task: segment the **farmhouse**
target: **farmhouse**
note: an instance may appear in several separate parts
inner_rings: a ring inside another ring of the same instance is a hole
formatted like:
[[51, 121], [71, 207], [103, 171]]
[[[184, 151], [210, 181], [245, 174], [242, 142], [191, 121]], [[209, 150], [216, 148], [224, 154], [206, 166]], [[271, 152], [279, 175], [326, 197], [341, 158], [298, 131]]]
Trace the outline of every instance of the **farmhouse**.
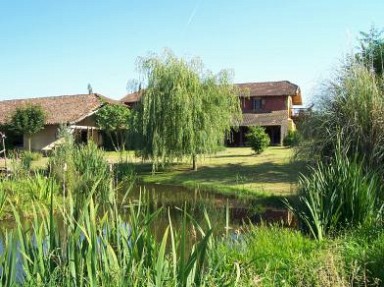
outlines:
[[[107, 103], [120, 103], [96, 93], [90, 94], [83, 94], [36, 98], [0, 101], [0, 126], [6, 126], [16, 109], [29, 105], [37, 105], [42, 107], [46, 115], [46, 119], [44, 129], [31, 137], [31, 148], [35, 151], [46, 151], [52, 149], [58, 141], [58, 130], [61, 125], [67, 125], [72, 132], [77, 142], [85, 142], [90, 138], [96, 143], [101, 144], [102, 140], [100, 132], [97, 127], [94, 115], [98, 109]], [[13, 139], [13, 143], [27, 150], [28, 142], [25, 135]]]
[[290, 130], [295, 130], [295, 124], [292, 118], [294, 105], [302, 105], [301, 92], [299, 86], [288, 81], [279, 81], [275, 82], [268, 82], [246, 83], [237, 84], [240, 90], [240, 95], [241, 107], [243, 114], [243, 122], [241, 123], [238, 131], [232, 131], [231, 139], [229, 141], [229, 145], [239, 146], [243, 146], [245, 141], [245, 136], [250, 126], [260, 126], [264, 127], [271, 140], [271, 144], [275, 145], [282, 144], [283, 139]]
[[[236, 84], [240, 90], [239, 94], [243, 116], [243, 120], [238, 130], [232, 130], [230, 138], [226, 144], [233, 146], [243, 146], [245, 143], [245, 136], [250, 126], [263, 126], [271, 139], [271, 144], [276, 145], [282, 144], [283, 139], [289, 130], [295, 130], [295, 124], [292, 119], [293, 113], [293, 106], [302, 104], [301, 92], [299, 86], [288, 81], [278, 81], [276, 82], [257, 82]], [[140, 99], [143, 93], [140, 90], [139, 92], [131, 93], [122, 98], [121, 102], [132, 108]]]

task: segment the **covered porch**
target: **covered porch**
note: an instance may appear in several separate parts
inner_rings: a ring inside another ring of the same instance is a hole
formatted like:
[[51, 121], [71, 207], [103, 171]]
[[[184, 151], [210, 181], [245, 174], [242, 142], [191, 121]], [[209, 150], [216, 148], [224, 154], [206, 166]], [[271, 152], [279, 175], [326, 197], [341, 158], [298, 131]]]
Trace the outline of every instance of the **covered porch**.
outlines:
[[290, 129], [294, 129], [293, 121], [289, 118], [288, 111], [284, 110], [280, 111], [276, 111], [268, 113], [243, 113], [243, 120], [238, 129], [232, 129], [229, 136], [227, 140], [227, 146], [246, 146], [246, 135], [249, 131], [249, 127], [256, 126], [260, 126], [264, 128], [266, 132], [269, 136], [271, 141], [271, 145], [282, 145], [283, 140], [286, 135]]

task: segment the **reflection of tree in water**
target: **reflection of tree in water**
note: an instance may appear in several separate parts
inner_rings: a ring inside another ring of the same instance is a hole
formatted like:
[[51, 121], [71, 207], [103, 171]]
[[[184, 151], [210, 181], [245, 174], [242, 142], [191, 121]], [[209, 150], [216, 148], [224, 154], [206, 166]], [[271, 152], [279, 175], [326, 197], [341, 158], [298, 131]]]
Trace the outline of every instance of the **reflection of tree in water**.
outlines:
[[[206, 192], [199, 189], [189, 189], [177, 186], [155, 185], [137, 185], [130, 191], [129, 200], [133, 201], [138, 200], [140, 196], [145, 199], [145, 203], [151, 213], [161, 209], [163, 209], [153, 222], [152, 228], [157, 238], [161, 239], [164, 231], [169, 224], [168, 211], [169, 213], [175, 230], [180, 230], [182, 223], [184, 210], [204, 228], [208, 228], [205, 216], [205, 211], [207, 214], [215, 235], [219, 236], [226, 233], [226, 209], [228, 208], [229, 225], [233, 231], [239, 229], [243, 223], [276, 222], [282, 222], [286, 220], [287, 216], [287, 212], [285, 209], [268, 207], [262, 200], [240, 199], [233, 196], [227, 196], [220, 194], [210, 192]], [[192, 225], [188, 219], [190, 228], [188, 231], [193, 238], [193, 230]]]

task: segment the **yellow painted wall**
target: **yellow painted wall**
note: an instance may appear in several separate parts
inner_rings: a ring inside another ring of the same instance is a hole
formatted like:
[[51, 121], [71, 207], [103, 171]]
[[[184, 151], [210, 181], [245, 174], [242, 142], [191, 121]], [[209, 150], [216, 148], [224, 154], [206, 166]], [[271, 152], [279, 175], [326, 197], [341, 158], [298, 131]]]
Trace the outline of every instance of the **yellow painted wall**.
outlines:
[[[42, 130], [31, 137], [31, 149], [34, 151], [39, 151], [44, 147], [50, 144], [56, 140], [58, 128], [59, 128], [59, 125], [46, 125], [43, 130]], [[23, 137], [23, 148], [28, 151], [28, 138], [25, 134]]]

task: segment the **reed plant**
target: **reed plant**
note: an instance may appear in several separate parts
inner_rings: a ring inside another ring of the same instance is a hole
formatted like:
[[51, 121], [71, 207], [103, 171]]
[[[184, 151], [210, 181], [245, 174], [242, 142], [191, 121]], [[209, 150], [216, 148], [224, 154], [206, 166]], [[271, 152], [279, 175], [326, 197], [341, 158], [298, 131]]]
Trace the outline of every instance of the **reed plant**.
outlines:
[[349, 159], [345, 145], [342, 147], [340, 136], [336, 144], [335, 152], [330, 161], [326, 163], [319, 161], [317, 165], [308, 176], [302, 175], [299, 181], [298, 198], [297, 202], [294, 204], [287, 202], [287, 206], [295, 213], [302, 227], [310, 232], [317, 239], [322, 240], [325, 236], [339, 231], [343, 229], [355, 227], [362, 225], [369, 225], [381, 222], [384, 208], [383, 195], [381, 180], [377, 172], [364, 170], [363, 166], [357, 155], [354, 159]]
[[[152, 222], [161, 211], [150, 212], [150, 209], [143, 196], [138, 202], [128, 204], [127, 214], [123, 219], [120, 206], [114, 199], [107, 210], [95, 201], [94, 194], [99, 186], [95, 183], [81, 207], [75, 204], [70, 192], [67, 196], [68, 205], [60, 207], [59, 216], [54, 214], [53, 208], [55, 194], [51, 193], [51, 202], [48, 207], [37, 202], [33, 203], [33, 222], [28, 226], [24, 224], [18, 211], [14, 207], [14, 215], [17, 222], [17, 231], [6, 235], [5, 246], [0, 255], [0, 280], [4, 286], [24, 285], [29, 286], [204, 286], [204, 275], [207, 271], [205, 264], [212, 230], [205, 231], [184, 212], [184, 221], [182, 231], [176, 232], [173, 228], [171, 220], [160, 243], [156, 240], [151, 229]], [[187, 221], [191, 223], [198, 234], [191, 246], [187, 246], [186, 241], [191, 242], [188, 234]]]
[[50, 158], [49, 165], [49, 173], [56, 178], [56, 179], [63, 188], [63, 193], [66, 194], [70, 192], [78, 198], [79, 202], [86, 199], [93, 186], [97, 186], [94, 195], [105, 202], [111, 201], [110, 194], [114, 191], [111, 187], [114, 178], [112, 165], [107, 162], [104, 151], [98, 147], [94, 142], [89, 141], [87, 145], [74, 145], [71, 135], [65, 135], [62, 145], [56, 149]]
[[4, 189], [1, 188], [1, 180], [0, 183], [0, 220], [2, 217], [3, 212], [6, 202], [7, 198], [7, 194], [5, 193]]
[[90, 187], [95, 187], [95, 183], [98, 182], [94, 194], [95, 196], [100, 198], [102, 201], [106, 202], [111, 200], [110, 196], [113, 191], [111, 185], [113, 182], [113, 166], [107, 162], [104, 151], [98, 147], [94, 142], [90, 141], [87, 145], [82, 145], [75, 147], [73, 155], [74, 166], [78, 176], [79, 176], [76, 192], [78, 194], [84, 194], [86, 197], [90, 191]]
[[54, 205], [61, 193], [50, 192], [48, 206], [40, 201], [31, 201], [32, 221], [26, 223], [17, 208], [13, 208], [14, 216], [17, 223], [16, 229], [5, 233], [3, 243], [0, 247], [0, 286], [265, 286], [364, 286], [369, 283], [374, 287], [382, 275], [381, 271], [383, 240], [383, 233], [381, 228], [376, 229], [377, 233], [371, 234], [372, 228], [361, 235], [352, 232], [332, 240], [326, 239], [321, 242], [311, 239], [298, 231], [274, 226], [254, 226], [250, 224], [236, 231], [220, 238], [213, 238], [211, 225], [207, 212], [204, 213], [205, 227], [188, 214], [186, 208], [178, 210], [182, 215], [181, 227], [176, 228], [168, 212], [168, 223], [160, 238], [155, 237], [155, 220], [164, 210], [160, 209], [153, 211], [146, 193], [142, 193], [138, 201], [118, 202], [115, 196], [109, 204], [99, 203], [94, 195], [97, 189], [96, 182], [81, 205], [75, 203], [77, 199], [68, 192], [65, 205]]
[[316, 108], [306, 120], [302, 132], [307, 140], [299, 151], [303, 154], [311, 161], [314, 159], [322, 161], [326, 161], [334, 155], [337, 137], [342, 134], [343, 140], [347, 141], [349, 147], [347, 152], [349, 157], [352, 158], [358, 155], [365, 169], [374, 170], [378, 170], [379, 174], [384, 176], [384, 169], [382, 163], [384, 159], [384, 131], [383, 127], [384, 117], [384, 97], [383, 80], [364, 67], [357, 64], [355, 64], [338, 71], [334, 79], [325, 84], [323, 89], [316, 104]]

